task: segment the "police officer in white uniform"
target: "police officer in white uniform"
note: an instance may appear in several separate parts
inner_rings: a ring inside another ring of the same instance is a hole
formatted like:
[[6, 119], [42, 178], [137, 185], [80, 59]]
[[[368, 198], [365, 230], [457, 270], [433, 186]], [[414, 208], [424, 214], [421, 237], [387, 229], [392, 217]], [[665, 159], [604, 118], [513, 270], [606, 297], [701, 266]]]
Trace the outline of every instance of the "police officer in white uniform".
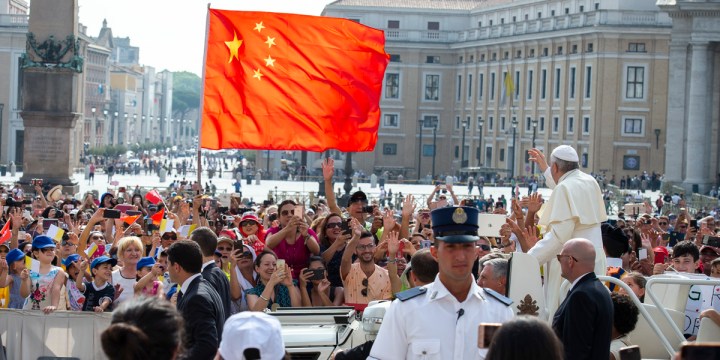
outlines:
[[447, 207], [433, 210], [431, 214], [435, 241], [430, 253], [438, 260], [439, 273], [433, 283], [399, 293], [386, 314], [368, 359], [390, 360], [409, 359], [484, 359], [487, 350], [477, 348], [478, 326], [482, 322], [501, 323], [512, 318], [511, 300], [491, 290], [479, 288], [471, 272], [473, 265], [477, 260], [476, 243], [478, 239], [478, 210], [470, 207]]

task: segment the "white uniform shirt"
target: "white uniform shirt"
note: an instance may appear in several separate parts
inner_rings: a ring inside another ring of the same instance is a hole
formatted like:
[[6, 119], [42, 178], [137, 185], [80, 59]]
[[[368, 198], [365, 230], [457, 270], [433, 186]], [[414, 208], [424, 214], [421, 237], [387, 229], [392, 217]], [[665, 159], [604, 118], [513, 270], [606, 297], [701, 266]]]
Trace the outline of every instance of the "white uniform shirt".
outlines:
[[[511, 306], [507, 306], [487, 294], [473, 281], [467, 297], [461, 304], [436, 277], [435, 282], [425, 286], [427, 293], [405, 301], [395, 300], [384, 317], [382, 325], [372, 348], [369, 359], [389, 360], [412, 359], [484, 359], [487, 350], [477, 348], [478, 326], [481, 322], [501, 323], [511, 319], [514, 315]], [[463, 308], [463, 315], [458, 318], [458, 313]]]

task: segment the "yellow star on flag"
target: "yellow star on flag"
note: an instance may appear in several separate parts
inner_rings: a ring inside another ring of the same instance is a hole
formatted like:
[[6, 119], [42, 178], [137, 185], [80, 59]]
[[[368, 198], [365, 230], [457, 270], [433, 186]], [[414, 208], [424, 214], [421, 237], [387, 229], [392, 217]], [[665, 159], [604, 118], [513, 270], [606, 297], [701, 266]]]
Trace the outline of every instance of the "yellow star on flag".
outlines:
[[233, 57], [239, 61], [238, 52], [239, 49], [242, 44], [242, 40], [238, 39], [236, 34], [234, 31], [234, 39], [231, 41], [226, 41], [225, 43], [228, 48], [229, 48], [230, 52], [230, 57], [228, 61], [229, 64], [232, 61]]
[[257, 30], [258, 32], [262, 32], [260, 31], [266, 27], [264, 26], [262, 20], [260, 23], [256, 23], [256, 25], [254, 29], [255, 30]]
[[273, 59], [270, 55], [264, 60], [266, 62], [266, 66], [273, 66], [274, 68], [274, 62], [277, 60]]
[[276, 45], [274, 40], [276, 39], [268, 36], [266, 41], [264, 42], [269, 45], [267, 46], [270, 48], [272, 47], [270, 46]]
[[253, 77], [259, 79], [257, 80], [261, 80], [261, 77], [264, 76], [260, 71], [260, 69], [256, 69], [255, 71], [254, 69], [254, 73]]

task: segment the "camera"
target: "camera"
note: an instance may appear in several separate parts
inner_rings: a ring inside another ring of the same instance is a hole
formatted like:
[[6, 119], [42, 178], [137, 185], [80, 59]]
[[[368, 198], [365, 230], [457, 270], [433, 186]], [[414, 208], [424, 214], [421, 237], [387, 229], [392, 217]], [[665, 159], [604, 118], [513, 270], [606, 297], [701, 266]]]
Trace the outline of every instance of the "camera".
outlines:
[[374, 209], [374, 207], [369, 205], [362, 207], [362, 212], [365, 213], [373, 213]]
[[31, 185], [36, 186], [42, 186], [43, 182], [43, 180], [41, 179], [31, 179]]
[[274, 213], [269, 215], [268, 220], [271, 222], [277, 220], [277, 213]]
[[231, 222], [235, 220], [234, 216], [230, 215], [223, 215], [222, 218], [222, 220], [226, 222]]

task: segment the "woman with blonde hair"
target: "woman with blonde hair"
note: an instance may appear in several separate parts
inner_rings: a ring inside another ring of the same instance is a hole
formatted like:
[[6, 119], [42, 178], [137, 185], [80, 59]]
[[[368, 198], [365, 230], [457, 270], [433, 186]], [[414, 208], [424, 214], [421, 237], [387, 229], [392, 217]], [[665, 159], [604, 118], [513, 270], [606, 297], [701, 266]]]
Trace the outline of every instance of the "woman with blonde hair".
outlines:
[[128, 236], [120, 239], [117, 244], [117, 250], [118, 268], [112, 272], [112, 283], [115, 287], [116, 295], [116, 300], [112, 302], [115, 309], [125, 301], [134, 298], [134, 286], [137, 281], [137, 264], [144, 255], [144, 247], [140, 238], [133, 236]]

